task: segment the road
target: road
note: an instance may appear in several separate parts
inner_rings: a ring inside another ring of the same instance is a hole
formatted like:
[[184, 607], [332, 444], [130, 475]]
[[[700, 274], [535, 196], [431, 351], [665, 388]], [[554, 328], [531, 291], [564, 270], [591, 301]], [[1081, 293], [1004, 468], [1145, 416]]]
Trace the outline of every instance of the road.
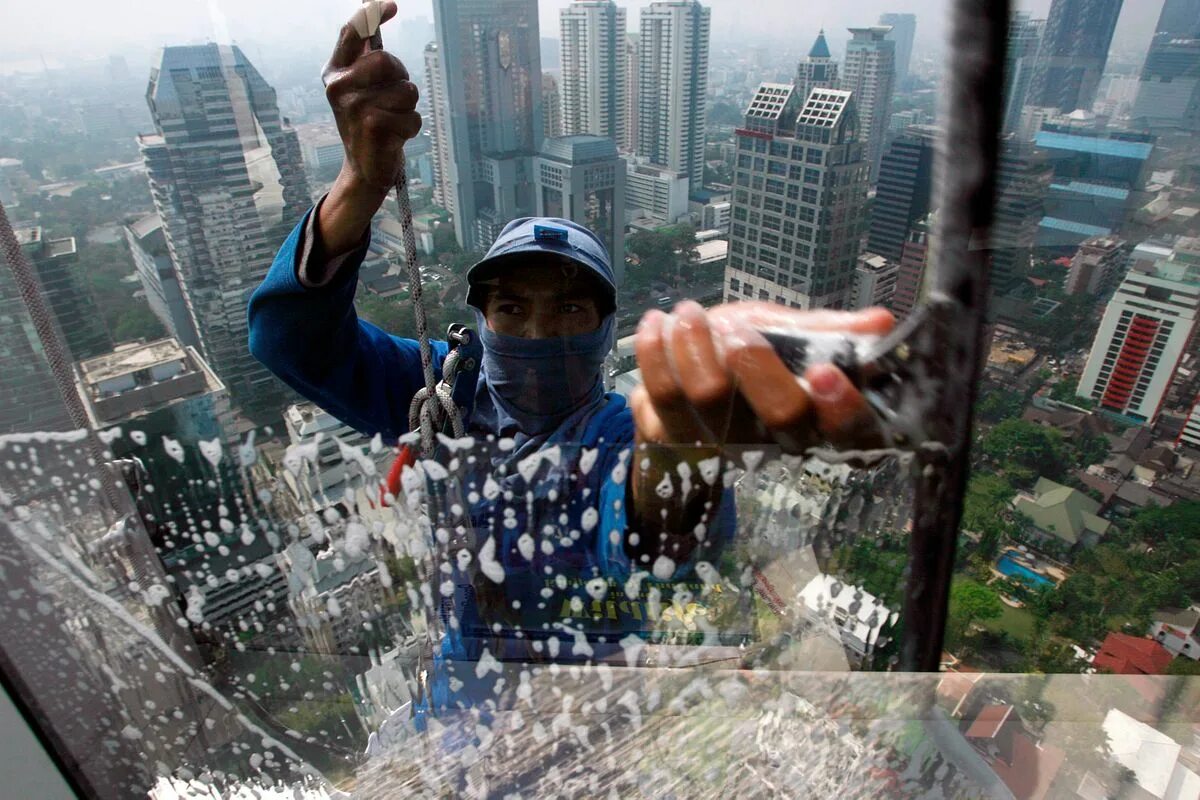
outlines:
[[971, 746], [960, 732], [956, 722], [947, 717], [942, 709], [934, 706], [931, 718], [923, 720], [923, 725], [927, 735], [937, 746], [943, 757], [965, 775], [977, 786], [995, 800], [1015, 800], [1014, 795], [982, 758]]

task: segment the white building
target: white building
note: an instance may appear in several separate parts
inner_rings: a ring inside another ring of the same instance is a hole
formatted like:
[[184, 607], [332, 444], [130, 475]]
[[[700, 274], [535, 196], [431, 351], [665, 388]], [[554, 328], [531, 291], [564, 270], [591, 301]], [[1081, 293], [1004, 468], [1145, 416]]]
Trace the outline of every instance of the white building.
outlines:
[[637, 152], [657, 164], [686, 175], [691, 188], [700, 189], [703, 182], [710, 17], [710, 9], [693, 0], [669, 0], [652, 3], [641, 11], [639, 42], [639, 92]]
[[1152, 616], [1153, 622], [1149, 634], [1174, 656], [1184, 656], [1195, 661], [1200, 660], [1200, 604], [1184, 609], [1161, 609]]
[[157, 214], [151, 214], [124, 225], [125, 237], [148, 304], [152, 312], [163, 324], [168, 333], [186, 347], [199, 347], [199, 342], [189, 308], [169, 253], [161, 220]]
[[1135, 262], [1117, 290], [1106, 309], [1092, 346], [1078, 389], [1079, 396], [1094, 400], [1100, 407], [1143, 423], [1153, 423], [1157, 418], [1180, 361], [1194, 330], [1200, 302], [1200, 239], [1181, 239], [1177, 243], [1171, 257], [1151, 265], [1144, 261]]
[[1177, 448], [1181, 443], [1200, 450], [1200, 396], [1198, 396], [1195, 401], [1182, 429], [1176, 443]]
[[807, 57], [799, 62], [794, 83], [796, 93], [802, 100], [807, 98], [813, 89], [838, 89], [839, 74], [837, 62], [833, 60], [822, 28]]
[[638, 127], [639, 67], [639, 37], [637, 33], [627, 33], [624, 40], [622, 54], [625, 83], [624, 97], [625, 105], [625, 131], [623, 136], [624, 146], [628, 152], [636, 152], [637, 148]]
[[888, 259], [880, 255], [868, 252], [861, 254], [858, 258], [851, 298], [852, 307], [858, 309], [889, 305], [896, 289], [899, 267], [899, 263]]
[[449, 186], [451, 153], [448, 128], [445, 80], [440, 53], [437, 43], [429, 43], [424, 50], [425, 68], [425, 84], [423, 88], [430, 110], [429, 118], [424, 121], [430, 132], [432, 147], [433, 179], [433, 202], [452, 213], [456, 213], [454, 193]]
[[899, 615], [874, 596], [860, 587], [845, 584], [835, 576], [823, 573], [813, 577], [799, 593], [805, 618], [837, 637], [858, 661], [866, 660], [876, 649], [885, 645], [889, 639], [888, 629], [896, 623]]
[[575, 0], [560, 12], [562, 134], [547, 132], [545, 136], [587, 134], [606, 137], [613, 140], [623, 151], [631, 148], [627, 138], [626, 11], [611, 0]]
[[848, 45], [839, 88], [853, 93], [858, 109], [860, 139], [866, 146], [871, 182], [876, 180], [886, 138], [894, 93], [896, 66], [895, 42], [887, 38], [892, 29], [888, 26], [875, 26], [866, 28], [850, 28], [851, 38]]
[[384, 446], [377, 439], [370, 440], [313, 403], [306, 402], [289, 406], [283, 416], [290, 443], [284, 458], [285, 470], [280, 471], [281, 478], [298, 500], [318, 508], [338, 504], [346, 493], [366, 488], [369, 492], [376, 482], [374, 476], [385, 473], [394, 458], [393, 448]]
[[1125, 244], [1124, 240], [1111, 235], [1090, 238], [1082, 243], [1072, 260], [1064, 292], [1072, 295], [1079, 294], [1098, 295], [1110, 291], [1121, 278], [1121, 272], [1127, 262]]
[[672, 225], [688, 215], [688, 179], [686, 173], [650, 164], [643, 158], [627, 159], [625, 190], [625, 208], [630, 221], [640, 218], [648, 218], [658, 225]]
[[705, 230], [716, 230], [727, 236], [729, 229], [732, 211], [732, 203], [729, 200], [705, 204], [701, 209], [701, 228]]
[[1200, 777], [1181, 760], [1182, 746], [1172, 738], [1152, 727], [1114, 708], [1109, 710], [1102, 725], [1107, 741], [1109, 754], [1114, 761], [1134, 773], [1134, 783], [1151, 796], [1163, 800], [1197, 800], [1200, 796]]
[[562, 99], [557, 80], [549, 73], [543, 73], [542, 80], [542, 108], [544, 137], [557, 137], [563, 135]]

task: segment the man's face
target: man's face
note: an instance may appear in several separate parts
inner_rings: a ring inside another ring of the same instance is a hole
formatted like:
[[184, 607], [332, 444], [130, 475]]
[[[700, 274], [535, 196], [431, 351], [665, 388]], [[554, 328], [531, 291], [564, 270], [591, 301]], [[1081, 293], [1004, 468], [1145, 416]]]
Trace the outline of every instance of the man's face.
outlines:
[[581, 275], [582, 271], [575, 263], [554, 261], [523, 266], [497, 278], [489, 287], [483, 312], [489, 329], [500, 334], [522, 338], [535, 339], [570, 336], [592, 332], [598, 328], [602, 320], [597, 287]]

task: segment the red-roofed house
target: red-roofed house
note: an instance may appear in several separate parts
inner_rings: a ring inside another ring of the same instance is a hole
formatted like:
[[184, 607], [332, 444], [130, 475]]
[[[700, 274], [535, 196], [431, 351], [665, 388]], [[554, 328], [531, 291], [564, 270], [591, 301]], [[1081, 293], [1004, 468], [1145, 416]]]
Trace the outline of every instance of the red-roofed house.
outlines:
[[1013, 705], [1003, 705], [991, 704], [983, 707], [964, 735], [969, 739], [994, 739], [999, 733], [1012, 714]]
[[989, 765], [1018, 800], [1044, 800], [1065, 759], [1065, 752], [1057, 747], [1037, 743], [1024, 733], [1017, 733], [1012, 738], [1010, 758], [998, 757]]
[[1112, 632], [1106, 637], [1092, 663], [1097, 670], [1118, 674], [1140, 674], [1149, 675], [1164, 674], [1173, 656], [1160, 644], [1151, 639], [1133, 636], [1121, 633]]

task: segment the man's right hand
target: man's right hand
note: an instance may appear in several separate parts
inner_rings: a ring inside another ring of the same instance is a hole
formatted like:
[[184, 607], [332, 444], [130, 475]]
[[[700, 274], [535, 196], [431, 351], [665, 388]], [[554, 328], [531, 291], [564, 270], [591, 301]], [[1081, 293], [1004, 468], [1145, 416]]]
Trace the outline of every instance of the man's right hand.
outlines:
[[[340, 30], [337, 44], [321, 75], [345, 151], [343, 166], [333, 187], [321, 208], [318, 224], [325, 257], [330, 258], [351, 250], [358, 242], [393, 185], [403, 160], [402, 148], [406, 140], [417, 135], [421, 127], [421, 117], [415, 110], [419, 92], [401, 61], [385, 51], [374, 51], [349, 21]], [[390, 0], [381, 4], [381, 24], [395, 16], [398, 7]]]

